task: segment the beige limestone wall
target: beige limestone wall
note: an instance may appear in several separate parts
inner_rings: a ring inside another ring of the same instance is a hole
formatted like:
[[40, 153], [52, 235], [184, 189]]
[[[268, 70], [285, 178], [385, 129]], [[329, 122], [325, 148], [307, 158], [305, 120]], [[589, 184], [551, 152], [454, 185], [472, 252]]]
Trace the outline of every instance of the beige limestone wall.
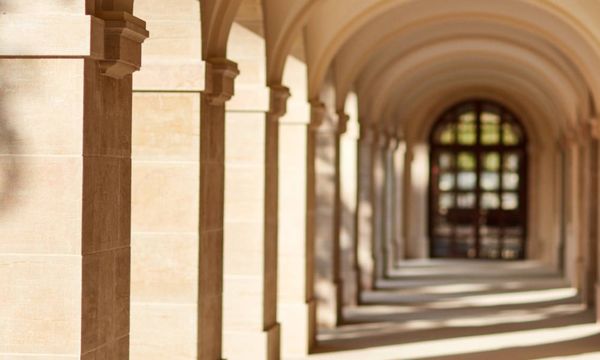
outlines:
[[199, 184], [200, 111], [201, 91], [204, 87], [203, 71], [204, 67], [200, 54], [201, 41], [199, 3], [193, 0], [158, 1], [154, 0], [135, 0], [136, 12], [146, 19], [152, 35], [145, 45], [142, 71], [134, 75], [133, 117], [132, 268], [131, 358], [148, 360], [157, 359], [196, 359], [198, 343], [198, 293], [199, 271]]

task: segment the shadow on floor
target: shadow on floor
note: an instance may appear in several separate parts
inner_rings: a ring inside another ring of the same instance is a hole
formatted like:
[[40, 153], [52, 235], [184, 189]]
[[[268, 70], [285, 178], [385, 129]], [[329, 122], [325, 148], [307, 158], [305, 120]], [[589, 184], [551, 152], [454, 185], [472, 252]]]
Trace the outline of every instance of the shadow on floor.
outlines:
[[[382, 281], [380, 289], [365, 293], [363, 305], [345, 310], [345, 324], [335, 329], [320, 331], [318, 349], [311, 359], [425, 359], [429, 360], [460, 359], [500, 359], [517, 360], [585, 354], [597, 351], [600, 360], [600, 328], [594, 324], [594, 314], [582, 306], [574, 289], [569, 288], [560, 277], [537, 263], [529, 262], [487, 262], [446, 261], [419, 263], [398, 269], [393, 278]], [[403, 282], [403, 275], [409, 276], [407, 282]]]

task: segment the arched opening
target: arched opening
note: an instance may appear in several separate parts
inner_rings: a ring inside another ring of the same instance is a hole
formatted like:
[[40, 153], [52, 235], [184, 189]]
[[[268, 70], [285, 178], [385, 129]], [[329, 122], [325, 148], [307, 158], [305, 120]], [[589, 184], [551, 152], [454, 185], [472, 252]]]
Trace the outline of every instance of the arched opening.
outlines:
[[439, 117], [430, 134], [430, 150], [429, 223], [430, 257], [441, 258], [524, 259], [527, 234], [527, 138], [524, 128], [515, 114], [501, 104], [486, 100], [471, 100], [452, 106]]

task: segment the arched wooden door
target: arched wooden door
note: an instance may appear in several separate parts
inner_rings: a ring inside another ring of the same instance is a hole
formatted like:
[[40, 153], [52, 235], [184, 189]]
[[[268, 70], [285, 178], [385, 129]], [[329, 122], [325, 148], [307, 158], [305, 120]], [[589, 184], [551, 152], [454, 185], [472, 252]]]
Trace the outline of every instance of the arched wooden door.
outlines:
[[445, 112], [433, 127], [430, 137], [431, 152], [430, 156], [429, 231], [431, 257], [500, 259], [521, 259], [525, 257], [525, 245], [527, 234], [527, 197], [526, 193], [527, 171], [526, 134], [517, 117], [502, 105], [490, 101], [475, 100], [457, 104]]

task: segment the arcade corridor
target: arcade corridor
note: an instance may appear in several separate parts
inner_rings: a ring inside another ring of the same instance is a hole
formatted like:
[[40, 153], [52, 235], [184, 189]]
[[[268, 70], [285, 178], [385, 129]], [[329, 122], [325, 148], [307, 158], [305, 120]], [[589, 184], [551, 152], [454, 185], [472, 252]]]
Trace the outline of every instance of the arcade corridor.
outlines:
[[426, 360], [600, 359], [600, 127], [600, 0], [0, 0], [0, 360]]

